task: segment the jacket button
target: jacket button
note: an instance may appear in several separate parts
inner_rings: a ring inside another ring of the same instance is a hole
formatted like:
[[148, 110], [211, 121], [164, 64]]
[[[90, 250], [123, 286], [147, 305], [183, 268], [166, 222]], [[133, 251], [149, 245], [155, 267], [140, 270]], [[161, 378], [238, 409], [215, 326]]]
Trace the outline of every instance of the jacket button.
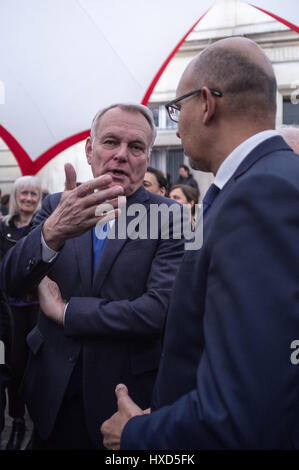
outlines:
[[26, 269], [28, 270], [26, 271], [30, 271], [32, 270], [35, 263], [35, 258], [31, 258], [29, 261]]

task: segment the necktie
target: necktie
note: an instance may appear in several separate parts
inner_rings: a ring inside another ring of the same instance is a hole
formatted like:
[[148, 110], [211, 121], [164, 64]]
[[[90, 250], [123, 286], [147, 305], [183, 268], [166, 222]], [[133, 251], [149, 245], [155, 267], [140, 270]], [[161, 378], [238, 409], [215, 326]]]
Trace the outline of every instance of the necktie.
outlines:
[[204, 215], [207, 210], [212, 204], [214, 200], [218, 194], [220, 190], [213, 182], [209, 188], [203, 199], [203, 214], [204, 212]]
[[100, 257], [106, 241], [107, 237], [107, 233], [108, 227], [107, 223], [101, 227], [99, 231], [94, 227], [93, 230], [93, 250], [94, 258], [93, 269], [93, 273], [94, 275], [96, 271], [99, 263]]

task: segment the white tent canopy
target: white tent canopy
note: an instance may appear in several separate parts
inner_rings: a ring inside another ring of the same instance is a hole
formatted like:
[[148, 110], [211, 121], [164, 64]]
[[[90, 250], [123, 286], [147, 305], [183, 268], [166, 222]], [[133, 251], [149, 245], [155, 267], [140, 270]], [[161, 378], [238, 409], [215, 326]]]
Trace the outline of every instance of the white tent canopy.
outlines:
[[[14, 153], [23, 174], [33, 174], [61, 151], [86, 137], [92, 117], [98, 109], [114, 102], [147, 102], [155, 84], [172, 56], [206, 11], [214, 4], [214, 0], [188, 0], [183, 5], [181, 0], [25, 0], [0, 0], [0, 135]], [[252, 5], [265, 11], [299, 33], [299, 11], [294, 0], [252, 0]]]

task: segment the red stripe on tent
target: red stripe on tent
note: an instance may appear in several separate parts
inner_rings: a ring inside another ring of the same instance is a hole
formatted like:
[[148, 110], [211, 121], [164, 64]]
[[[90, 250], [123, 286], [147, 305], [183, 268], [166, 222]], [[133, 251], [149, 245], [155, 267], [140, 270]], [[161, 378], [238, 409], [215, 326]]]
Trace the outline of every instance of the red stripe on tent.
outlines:
[[16, 159], [21, 170], [22, 175], [34, 175], [44, 166], [51, 160], [61, 152], [66, 149], [75, 144], [87, 138], [90, 134], [90, 130], [83, 131], [65, 139], [52, 147], [42, 154], [34, 161], [32, 161], [27, 153], [17, 141], [4, 127], [0, 125], [0, 137], [2, 138], [14, 155]]
[[17, 161], [23, 175], [31, 174], [32, 161], [26, 152], [13, 136], [2, 126], [0, 124], [0, 137], [2, 138], [14, 155]]
[[90, 134], [90, 130], [86, 130], [72, 136], [60, 142], [49, 149], [38, 157], [32, 164], [32, 174], [36, 174], [40, 169], [61, 152], [65, 150], [75, 144], [87, 138]]
[[157, 73], [154, 78], [146, 92], [143, 98], [141, 103], [146, 106], [154, 89], [157, 83], [165, 69], [178, 50], [189, 35], [194, 29], [197, 25], [207, 13], [210, 10], [207, 10], [196, 22], [188, 31], [167, 58]]
[[253, 7], [272, 17], [276, 20], [284, 24], [291, 29], [299, 33], [299, 27], [276, 15], [252, 4], [249, 4]]

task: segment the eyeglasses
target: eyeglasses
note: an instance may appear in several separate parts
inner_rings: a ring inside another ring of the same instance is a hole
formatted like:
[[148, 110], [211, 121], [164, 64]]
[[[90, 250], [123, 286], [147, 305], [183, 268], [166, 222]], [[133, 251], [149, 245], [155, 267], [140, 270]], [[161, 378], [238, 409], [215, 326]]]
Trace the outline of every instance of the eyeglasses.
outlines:
[[[179, 121], [180, 110], [180, 106], [177, 105], [178, 102], [186, 98], [199, 93], [200, 94], [202, 90], [202, 88], [200, 88], [183, 95], [180, 97], [165, 104], [165, 107], [171, 120], [175, 122]], [[209, 88], [210, 92], [214, 95], [218, 97], [222, 97], [223, 96], [222, 92], [218, 91], [219, 90], [211, 89]]]

